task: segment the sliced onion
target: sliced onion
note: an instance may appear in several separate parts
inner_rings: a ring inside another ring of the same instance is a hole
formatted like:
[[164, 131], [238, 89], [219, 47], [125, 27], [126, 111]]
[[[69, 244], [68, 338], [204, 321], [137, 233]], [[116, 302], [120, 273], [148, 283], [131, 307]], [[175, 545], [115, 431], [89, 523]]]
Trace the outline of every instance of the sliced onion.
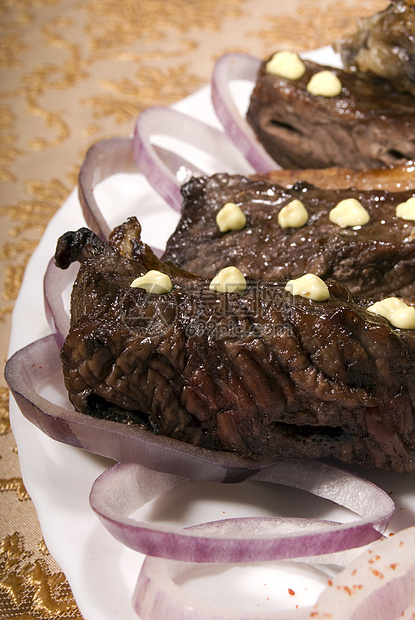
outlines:
[[[139, 173], [133, 154], [132, 148], [133, 142], [131, 138], [119, 137], [99, 141], [89, 149], [80, 170], [78, 178], [78, 194], [84, 217], [89, 228], [93, 231], [103, 240], [108, 240], [111, 230], [101, 211], [95, 199], [94, 190], [98, 184], [111, 176], [120, 173]], [[158, 256], [162, 255], [162, 250], [152, 247], [152, 251]], [[163, 155], [168, 159], [174, 159], [174, 155], [167, 152]]]
[[[150, 184], [163, 198], [169, 205], [177, 211], [181, 210], [182, 198], [180, 189], [183, 182], [189, 179], [192, 175], [209, 174], [226, 171], [230, 173], [252, 174], [254, 170], [242, 156], [240, 152], [225, 133], [192, 117], [171, 108], [159, 107], [154, 107], [144, 110], [138, 117], [135, 129], [133, 149], [135, 159], [140, 170], [146, 177]], [[191, 163], [170, 149], [158, 148], [153, 144], [156, 136], [180, 141], [191, 147], [198, 149], [202, 152], [201, 166]]]
[[[215, 604], [213, 596], [209, 602], [203, 601], [183, 590], [177, 582], [183, 576], [195, 573], [202, 565], [195, 563], [174, 561], [148, 556], [144, 561], [137, 581], [132, 600], [134, 609], [141, 620], [151, 620], [161, 618], [169, 618], [169, 620], [310, 620], [310, 607], [293, 611], [270, 612], [259, 610], [226, 608], [222, 605]], [[205, 524], [197, 527], [209, 533], [211, 524]]]
[[313, 619], [320, 620], [331, 616], [339, 620], [366, 620], [370, 618], [389, 620], [397, 618], [413, 618], [415, 611], [415, 526], [401, 531], [390, 538], [380, 540], [374, 544], [331, 581], [329, 586], [323, 591], [313, 611]]
[[119, 464], [103, 473], [94, 483], [90, 497], [91, 506], [114, 537], [129, 547], [148, 555], [184, 561], [209, 563], [224, 562], [254, 562], [325, 555], [360, 547], [380, 538], [385, 530], [394, 511], [394, 503], [383, 490], [351, 473], [317, 461], [297, 461], [283, 460], [275, 463], [251, 476], [250, 480], [280, 484], [304, 490], [323, 498], [331, 500], [359, 514], [361, 519], [344, 524], [312, 519], [296, 520], [297, 529], [293, 530], [292, 519], [268, 518], [245, 518], [224, 520], [211, 525], [209, 532], [150, 524], [134, 520], [130, 515], [153, 499], [174, 488], [190, 482], [187, 477], [150, 471], [139, 465], [126, 463]]
[[230, 453], [209, 451], [171, 438], [156, 435], [140, 427], [96, 418], [74, 411], [68, 403], [68, 407], [57, 405], [41, 395], [42, 386], [53, 384], [58, 380], [60, 393], [65, 395], [65, 390], [62, 384], [62, 370], [59, 351], [56, 345], [55, 336], [51, 334], [30, 344], [17, 352], [8, 360], [5, 370], [5, 378], [22, 413], [27, 418], [52, 439], [119, 461], [127, 461], [141, 464], [148, 468], [187, 476], [197, 480], [225, 481], [242, 480], [271, 464], [272, 460], [251, 461]]
[[102, 140], [93, 145], [88, 151], [80, 170], [78, 181], [78, 187], [79, 199], [82, 207], [85, 220], [89, 228], [104, 240], [108, 239], [111, 230], [100, 210], [94, 196], [94, 189], [101, 182], [107, 178], [118, 173], [138, 172], [132, 151], [132, 140], [128, 138], [119, 137], [106, 140]]
[[67, 288], [72, 285], [77, 273], [79, 266], [77, 263], [72, 263], [66, 270], [58, 269], [53, 258], [49, 262], [45, 273], [43, 285], [44, 287], [44, 302], [46, 318], [51, 329], [55, 336], [56, 342], [59, 349], [62, 347], [69, 330], [70, 322], [69, 310], [65, 305], [63, 294]]
[[212, 79], [212, 102], [216, 113], [224, 128], [226, 133], [243, 154], [256, 171], [265, 173], [280, 167], [266, 151], [257, 138], [254, 132], [238, 109], [231, 92], [230, 83], [234, 80], [247, 80], [254, 86], [261, 63], [259, 59], [247, 54], [231, 53], [220, 57], [214, 67]]
[[323, 620], [330, 618], [338, 620], [366, 620], [371, 617], [380, 620], [393, 620], [397, 618], [412, 618], [415, 610], [415, 526], [400, 532], [391, 538], [385, 538], [374, 543], [336, 576], [328, 580], [328, 584], [319, 597], [315, 606], [289, 611], [274, 612], [252, 611], [237, 609], [227, 610], [212, 603], [203, 602], [185, 592], [176, 582], [179, 577], [196, 569], [198, 565], [174, 561], [164, 561], [159, 558], [149, 557], [144, 561], [133, 596], [133, 607], [142, 620], [167, 617], [173, 620]]

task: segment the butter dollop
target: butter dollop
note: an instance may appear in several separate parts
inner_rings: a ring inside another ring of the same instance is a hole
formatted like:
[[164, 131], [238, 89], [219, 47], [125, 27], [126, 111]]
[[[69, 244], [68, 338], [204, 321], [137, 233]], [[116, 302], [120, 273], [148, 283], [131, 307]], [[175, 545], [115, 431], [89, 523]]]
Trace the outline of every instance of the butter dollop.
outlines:
[[245, 278], [241, 272], [235, 266], [230, 266], [223, 269], [214, 277], [210, 283], [209, 290], [222, 293], [240, 293], [245, 291], [247, 286]]
[[415, 220], [415, 197], [411, 197], [405, 202], [399, 204], [396, 208], [396, 216], [403, 219], [408, 220]]
[[299, 199], [294, 199], [282, 208], [278, 214], [278, 222], [281, 228], [287, 228], [292, 227], [297, 228], [305, 225], [308, 220], [308, 213], [303, 203]]
[[244, 228], [246, 224], [246, 217], [245, 215], [239, 206], [232, 202], [229, 202], [224, 205], [216, 215], [216, 222], [221, 232], [226, 232], [230, 230], [240, 230]]
[[334, 72], [327, 70], [323, 70], [313, 75], [310, 80], [307, 86], [307, 91], [311, 94], [316, 96], [333, 97], [339, 95], [342, 89], [342, 85], [340, 80]]
[[408, 305], [400, 299], [396, 297], [389, 297], [373, 304], [367, 308], [368, 312], [379, 315], [385, 318], [395, 327], [402, 329], [415, 329], [415, 307]]
[[159, 295], [169, 293], [172, 289], [172, 283], [168, 275], [156, 270], [150, 270], [144, 275], [137, 278], [131, 283], [130, 287], [137, 288], [141, 288], [145, 289], [147, 293]]
[[278, 75], [284, 78], [293, 80], [298, 79], [305, 73], [305, 66], [303, 62], [296, 53], [287, 51], [281, 51], [276, 53], [275, 53], [266, 65], [266, 71], [271, 74]]
[[349, 198], [341, 201], [330, 211], [329, 216], [330, 221], [336, 224], [342, 228], [366, 225], [370, 220], [370, 215], [358, 200], [354, 198]]
[[284, 289], [293, 295], [297, 295], [315, 301], [324, 301], [330, 298], [330, 294], [327, 286], [321, 278], [312, 273], [308, 273], [298, 278], [288, 281]]

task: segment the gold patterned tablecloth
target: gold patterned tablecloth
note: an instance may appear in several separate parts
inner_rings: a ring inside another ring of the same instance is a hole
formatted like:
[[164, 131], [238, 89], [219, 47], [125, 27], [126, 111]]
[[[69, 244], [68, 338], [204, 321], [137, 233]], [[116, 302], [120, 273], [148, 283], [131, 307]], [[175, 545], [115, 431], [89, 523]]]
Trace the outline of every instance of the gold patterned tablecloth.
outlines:
[[[25, 267], [48, 222], [69, 195], [77, 181], [77, 174], [87, 148], [100, 139], [132, 133], [136, 116], [145, 108], [157, 104], [170, 105], [208, 83], [215, 59], [224, 52], [241, 51], [264, 57], [278, 49], [305, 50], [327, 45], [344, 32], [355, 28], [357, 18], [376, 12], [388, 4], [383, 0], [349, 0], [341, 4], [335, 0], [225, 0], [176, 0], [172, 2], [153, 0], [5, 0], [0, 3], [0, 71], [0, 127], [2, 136], [0, 146], [0, 258], [2, 262], [0, 277], [0, 341], [3, 366], [6, 361], [13, 305], [19, 291]], [[64, 575], [49, 554], [42, 537], [35, 510], [22, 482], [17, 451], [8, 417], [8, 390], [2, 378], [0, 396], [0, 618], [75, 619], [81, 616]]]

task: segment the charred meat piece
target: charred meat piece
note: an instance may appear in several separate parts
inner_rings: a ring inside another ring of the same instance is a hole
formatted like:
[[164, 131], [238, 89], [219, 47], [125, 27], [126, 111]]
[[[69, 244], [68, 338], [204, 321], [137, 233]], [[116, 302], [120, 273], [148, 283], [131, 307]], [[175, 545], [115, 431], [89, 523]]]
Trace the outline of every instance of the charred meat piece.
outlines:
[[397, 91], [408, 92], [415, 96], [415, 2], [411, 0], [395, 0], [383, 11], [359, 21], [357, 32], [345, 36], [335, 43], [334, 49], [339, 51], [345, 68], [355, 73], [377, 76], [389, 81]]
[[352, 168], [334, 167], [319, 169], [276, 169], [266, 173], [258, 173], [251, 175], [251, 179], [262, 179], [271, 181], [284, 187], [291, 188], [296, 182], [306, 182], [318, 188], [325, 189], [348, 189], [352, 187], [365, 191], [378, 190], [400, 192], [415, 188], [415, 162], [409, 161], [403, 164], [373, 169], [352, 170]]
[[[221, 269], [229, 265], [235, 266], [247, 276], [257, 279], [269, 279], [282, 281], [311, 272], [324, 279], [331, 277], [345, 284], [355, 294], [371, 296], [381, 293], [393, 294], [415, 299], [415, 221], [404, 220], [394, 215], [397, 204], [407, 200], [414, 192], [361, 191], [354, 189], [326, 190], [304, 183], [296, 183], [291, 189], [281, 187], [266, 177], [253, 179], [241, 176], [221, 173], [208, 177], [194, 178], [183, 187], [183, 205], [181, 218], [175, 231], [168, 242], [163, 259], [198, 275], [212, 277]], [[364, 226], [342, 228], [329, 220], [329, 213], [341, 200], [355, 197], [370, 214], [370, 222]], [[228, 201], [239, 205], [248, 220], [243, 230], [221, 233], [216, 222], [216, 215]], [[298, 228], [281, 228], [278, 222], [278, 213], [295, 198], [303, 203], [309, 214], [308, 223]]]
[[[376, 78], [370, 79], [347, 71], [319, 65], [310, 61], [303, 61], [307, 69], [301, 78], [292, 81], [266, 72], [266, 62], [262, 63], [251, 97], [247, 117], [259, 140], [271, 156], [284, 168], [323, 168], [333, 166], [344, 166], [356, 169], [373, 168], [402, 163], [415, 158], [415, 111], [414, 98], [411, 94], [398, 93], [389, 82]], [[333, 97], [313, 96], [307, 90], [307, 85], [313, 75], [323, 70], [330, 70], [338, 76], [342, 85], [341, 94]]]
[[209, 281], [177, 272], [171, 275], [173, 290], [165, 295], [150, 295], [142, 289], [130, 287], [131, 280], [148, 269], [149, 252], [136, 253], [134, 260], [123, 256], [112, 246], [101, 241], [87, 229], [67, 233], [57, 242], [56, 265], [65, 268], [73, 260], [81, 261], [80, 272], [73, 289], [71, 328], [61, 352], [66, 387], [74, 407], [83, 413], [147, 426], [148, 430], [213, 450], [233, 451], [247, 457], [334, 457], [348, 463], [401, 472], [415, 470], [415, 330], [396, 330], [383, 318], [367, 313], [365, 301], [354, 300], [344, 285], [329, 281], [330, 299], [320, 303], [292, 295], [281, 286], [270, 282], [249, 281], [245, 293], [219, 294], [209, 290]]

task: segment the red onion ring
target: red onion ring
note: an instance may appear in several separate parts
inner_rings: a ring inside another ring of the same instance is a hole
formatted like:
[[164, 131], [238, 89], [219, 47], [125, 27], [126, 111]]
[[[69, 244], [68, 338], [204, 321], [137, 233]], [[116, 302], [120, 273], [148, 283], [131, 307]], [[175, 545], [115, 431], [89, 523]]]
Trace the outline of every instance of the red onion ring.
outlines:
[[112, 175], [122, 172], [127, 173], [138, 172], [132, 151], [132, 140], [128, 138], [117, 137], [106, 140], [102, 140], [93, 145], [88, 151], [81, 167], [78, 179], [78, 194], [84, 217], [88, 227], [104, 240], [108, 240], [111, 230], [102, 214], [95, 199], [93, 191], [98, 184]]
[[45, 314], [50, 328], [55, 337], [58, 348], [62, 347], [69, 330], [70, 322], [70, 317], [64, 303], [63, 294], [67, 287], [72, 287], [75, 278], [79, 267], [77, 263], [72, 263], [66, 270], [62, 270], [56, 267], [53, 257], [49, 262], [45, 273], [43, 282]]
[[[228, 481], [237, 481], [245, 479], [270, 464], [273, 460], [250, 461], [231, 453], [215, 452], [200, 448], [166, 437], [156, 435], [139, 427], [95, 418], [78, 412], [71, 408], [57, 405], [41, 395], [42, 387], [53, 382], [56, 378], [62, 383], [62, 370], [59, 352], [54, 335], [51, 334], [30, 344], [16, 352], [7, 362], [5, 370], [5, 378], [23, 415], [50, 437], [58, 441], [119, 461], [125, 461], [141, 464], [148, 468], [187, 476], [195, 480]], [[65, 392], [62, 384], [61, 393]]]
[[[244, 174], [252, 174], [254, 171], [225, 133], [196, 119], [171, 108], [153, 107], [145, 110], [139, 115], [136, 124], [133, 142], [133, 151], [136, 162], [140, 170], [146, 177], [150, 184], [173, 209], [180, 212], [182, 201], [180, 189], [182, 183], [193, 175], [198, 176], [205, 173], [213, 173], [206, 168], [213, 165], [216, 171], [238, 172]], [[181, 155], [174, 156], [170, 150], [166, 151], [154, 146], [151, 139], [157, 135], [182, 141], [193, 147], [203, 150], [203, 161], [200, 168], [184, 159]]]
[[192, 574], [201, 564], [173, 561], [167, 561], [160, 558], [147, 556], [143, 563], [132, 598], [133, 608], [141, 620], [152, 620], [156, 618], [168, 618], [172, 620], [310, 620], [310, 607], [293, 611], [270, 612], [241, 609], [227, 609], [212, 602], [206, 603], [187, 593], [176, 583], [183, 575]]
[[265, 173], [280, 167], [270, 156], [259, 142], [254, 132], [245, 119], [240, 113], [236, 105], [230, 89], [231, 80], [246, 80], [255, 84], [261, 60], [247, 54], [231, 53], [220, 57], [214, 67], [212, 79], [212, 101], [214, 109], [227, 134], [257, 172]]
[[[93, 231], [103, 240], [108, 240], [111, 230], [100, 209], [95, 199], [94, 190], [98, 184], [111, 176], [120, 173], [139, 173], [133, 154], [133, 142], [132, 138], [118, 137], [99, 141], [92, 146], [88, 151], [82, 164], [78, 178], [78, 194], [84, 217], [87, 225]], [[166, 160], [175, 161], [175, 155], [159, 148], [160, 153]], [[156, 256], [160, 256], [163, 252], [157, 248], [151, 247]]]
[[183, 620], [318, 620], [330, 618], [338, 620], [365, 620], [369, 617], [386, 620], [392, 620], [399, 617], [411, 618], [415, 609], [415, 526], [400, 532], [391, 538], [385, 538], [373, 544], [336, 576], [328, 580], [328, 584], [319, 597], [317, 603], [312, 607], [277, 613], [241, 610], [227, 610], [212, 603], [206, 604], [186, 593], [175, 582], [180, 576], [195, 569], [195, 564], [172, 561], [168, 562], [152, 557], [147, 557], [142, 566], [133, 597], [133, 607], [142, 620], [166, 617]]
[[[129, 515], [155, 498], [174, 488], [190, 482], [187, 477], [150, 471], [136, 464], [121, 463], [106, 471], [94, 482], [90, 496], [90, 504], [105, 526], [116, 539], [133, 549], [149, 555], [189, 562], [213, 563], [236, 562], [252, 562], [289, 559], [331, 554], [363, 546], [380, 538], [385, 530], [394, 511], [394, 503], [383, 490], [353, 474], [318, 461], [298, 461], [282, 460], [250, 476], [250, 480], [284, 485], [304, 490], [341, 505], [360, 515], [362, 519], [348, 523], [336, 523], [313, 519], [249, 518], [231, 519], [211, 524], [209, 532], [202, 528], [200, 532], [190, 528], [164, 527], [134, 520]], [[293, 531], [292, 522], [297, 524], [297, 531]]]
[[415, 526], [396, 533], [393, 537], [378, 541], [351, 563], [348, 567], [332, 580], [328, 587], [320, 596], [313, 613], [313, 618], [318, 619], [327, 618], [329, 613], [338, 620], [366, 620], [369, 616], [377, 619], [412, 618], [415, 611]]

